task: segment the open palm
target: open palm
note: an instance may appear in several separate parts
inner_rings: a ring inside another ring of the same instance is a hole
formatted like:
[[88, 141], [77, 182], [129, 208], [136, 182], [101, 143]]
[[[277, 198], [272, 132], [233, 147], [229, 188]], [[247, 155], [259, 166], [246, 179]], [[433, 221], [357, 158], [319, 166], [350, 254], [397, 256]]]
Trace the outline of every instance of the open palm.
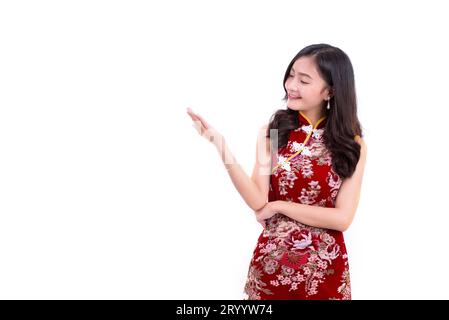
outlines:
[[193, 121], [193, 124], [196, 129], [201, 136], [205, 138], [210, 142], [214, 143], [215, 144], [221, 142], [223, 138], [223, 136], [213, 127], [202, 117], [198, 114], [193, 112], [193, 110], [189, 108], [187, 108], [187, 112]]

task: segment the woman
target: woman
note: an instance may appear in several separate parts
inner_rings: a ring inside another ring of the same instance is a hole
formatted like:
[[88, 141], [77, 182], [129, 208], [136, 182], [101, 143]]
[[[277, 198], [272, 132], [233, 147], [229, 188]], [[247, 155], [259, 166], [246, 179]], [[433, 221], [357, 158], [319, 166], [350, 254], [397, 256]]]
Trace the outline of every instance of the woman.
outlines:
[[188, 112], [194, 122], [199, 133], [215, 144], [221, 155], [233, 183], [248, 205], [254, 210], [257, 219], [264, 227], [253, 253], [244, 290], [245, 300], [288, 299], [351, 299], [351, 290], [348, 257], [343, 234], [352, 222], [358, 205], [367, 151], [357, 116], [357, 108], [353, 67], [348, 57], [341, 49], [325, 44], [314, 44], [304, 48], [294, 57], [288, 66], [283, 80], [287, 108], [276, 111], [268, 124], [262, 127], [258, 138], [256, 163], [251, 178], [246, 174], [234, 159], [221, 135], [200, 116], [189, 109]]

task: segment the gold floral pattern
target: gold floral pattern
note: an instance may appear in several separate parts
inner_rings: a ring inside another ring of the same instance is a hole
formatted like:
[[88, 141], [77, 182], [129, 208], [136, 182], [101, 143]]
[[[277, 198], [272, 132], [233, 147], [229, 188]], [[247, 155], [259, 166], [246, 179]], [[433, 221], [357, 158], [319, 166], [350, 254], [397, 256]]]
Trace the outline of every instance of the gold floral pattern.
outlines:
[[[348, 257], [342, 232], [305, 225], [284, 215], [278, 213], [269, 219], [259, 238], [251, 260], [244, 289], [244, 300], [285, 299], [351, 299], [351, 293]], [[338, 174], [332, 170], [332, 158], [323, 141], [325, 118], [316, 128], [312, 127], [307, 117], [299, 113], [300, 128], [291, 131], [287, 145], [281, 151], [278, 158], [280, 165], [274, 168], [270, 180], [269, 201], [280, 200], [333, 208], [342, 182]]]

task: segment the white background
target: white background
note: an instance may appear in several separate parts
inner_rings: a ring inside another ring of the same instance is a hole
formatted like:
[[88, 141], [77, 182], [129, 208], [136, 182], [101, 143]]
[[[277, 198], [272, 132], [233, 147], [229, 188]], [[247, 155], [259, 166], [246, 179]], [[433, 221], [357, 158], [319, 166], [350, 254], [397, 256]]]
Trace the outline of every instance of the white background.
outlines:
[[257, 131], [277, 109], [284, 107], [282, 81], [287, 65], [300, 49], [314, 43], [328, 43], [344, 50], [351, 59], [355, 71], [359, 118], [369, 151], [361, 197], [354, 222], [345, 234], [350, 262], [353, 299], [447, 299], [449, 283], [447, 167], [448, 49], [446, 32], [449, 28], [443, 1], [378, 1], [370, 3], [357, 1], [186, 1], [1, 1], [0, 7], [0, 299], [241, 299], [251, 256], [262, 228], [235, 189], [215, 148], [195, 131], [185, 109], [190, 106], [226, 137], [229, 147], [249, 175], [254, 164]]

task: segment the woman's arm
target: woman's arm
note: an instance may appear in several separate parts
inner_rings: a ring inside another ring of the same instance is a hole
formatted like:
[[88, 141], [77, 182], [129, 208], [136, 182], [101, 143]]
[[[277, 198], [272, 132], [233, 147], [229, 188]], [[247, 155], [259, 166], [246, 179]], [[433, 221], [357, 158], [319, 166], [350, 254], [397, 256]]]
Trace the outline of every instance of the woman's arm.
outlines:
[[261, 128], [257, 141], [256, 154], [256, 163], [253, 172], [252, 177], [249, 177], [236, 160], [229, 149], [225, 139], [222, 137], [213, 142], [221, 157], [229, 175], [235, 187], [249, 207], [254, 210], [258, 210], [264, 207], [267, 201], [270, 173], [270, 165], [269, 142], [268, 145], [265, 138], [266, 126]]
[[256, 210], [263, 208], [267, 202], [271, 164], [270, 149], [269, 138], [265, 138], [267, 126], [262, 127], [259, 133], [256, 151], [256, 163], [251, 179], [245, 172], [238, 163], [230, 151], [223, 136], [209, 124], [200, 115], [195, 113], [188, 107], [187, 112], [193, 121], [196, 128], [199, 134], [215, 145], [223, 161], [231, 179], [237, 190], [251, 209]]
[[352, 176], [343, 181], [338, 193], [336, 201], [335, 208], [329, 208], [284, 201], [274, 201], [267, 204], [271, 206], [272, 212], [277, 212], [285, 215], [301, 223], [315, 227], [331, 229], [341, 231], [346, 231], [352, 222], [358, 205], [364, 169], [366, 161], [367, 148], [363, 140], [360, 137], [358, 141], [361, 145], [360, 159]]

